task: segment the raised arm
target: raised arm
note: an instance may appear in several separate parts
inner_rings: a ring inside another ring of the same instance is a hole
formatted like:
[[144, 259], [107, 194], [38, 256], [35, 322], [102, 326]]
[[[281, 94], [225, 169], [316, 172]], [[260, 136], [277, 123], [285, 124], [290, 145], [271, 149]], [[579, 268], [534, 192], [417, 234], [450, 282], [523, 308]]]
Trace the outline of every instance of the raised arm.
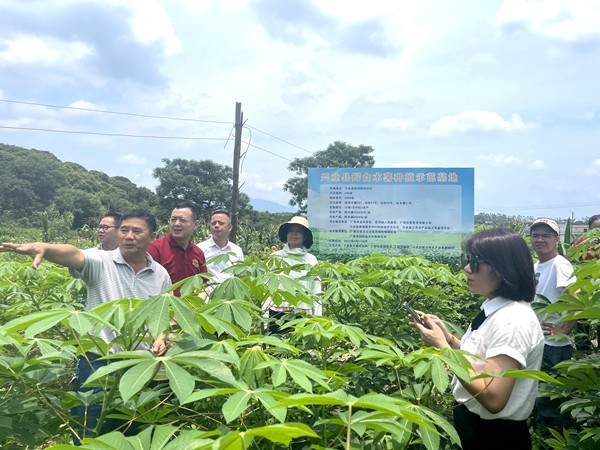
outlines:
[[84, 256], [82, 251], [76, 247], [68, 244], [52, 244], [37, 242], [35, 243], [24, 243], [20, 244], [6, 243], [0, 244], [0, 252], [11, 252], [28, 255], [33, 258], [32, 267], [36, 270], [43, 259], [80, 271], [83, 269], [84, 261]]

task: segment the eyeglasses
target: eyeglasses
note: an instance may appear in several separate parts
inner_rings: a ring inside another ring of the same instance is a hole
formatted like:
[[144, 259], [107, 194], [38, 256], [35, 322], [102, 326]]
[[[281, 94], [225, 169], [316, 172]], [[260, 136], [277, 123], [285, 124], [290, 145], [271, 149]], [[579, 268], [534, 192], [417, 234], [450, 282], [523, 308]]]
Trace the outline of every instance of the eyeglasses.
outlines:
[[116, 228], [115, 226], [105, 225], [98, 225], [97, 229], [101, 231], [106, 231], [110, 229], [111, 228]]
[[468, 264], [472, 273], [476, 273], [479, 271], [481, 263], [488, 263], [477, 255], [471, 255], [467, 253], [463, 253], [461, 256], [461, 263], [463, 267]]
[[545, 239], [549, 239], [557, 236], [556, 234], [552, 233], [532, 233], [530, 236], [531, 239], [541, 239], [539, 238]]

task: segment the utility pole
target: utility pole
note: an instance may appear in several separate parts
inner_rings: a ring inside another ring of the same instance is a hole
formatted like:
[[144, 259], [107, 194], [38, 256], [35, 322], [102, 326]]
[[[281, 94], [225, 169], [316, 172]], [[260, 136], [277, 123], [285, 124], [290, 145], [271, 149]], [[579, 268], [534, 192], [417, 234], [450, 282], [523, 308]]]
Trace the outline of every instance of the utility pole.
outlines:
[[238, 221], [238, 208], [239, 186], [239, 171], [241, 152], [241, 138], [243, 123], [243, 114], [241, 110], [241, 102], [236, 102], [235, 119], [234, 155], [233, 156], [233, 182], [231, 208], [231, 218], [232, 228], [229, 239], [236, 244], [236, 237]]

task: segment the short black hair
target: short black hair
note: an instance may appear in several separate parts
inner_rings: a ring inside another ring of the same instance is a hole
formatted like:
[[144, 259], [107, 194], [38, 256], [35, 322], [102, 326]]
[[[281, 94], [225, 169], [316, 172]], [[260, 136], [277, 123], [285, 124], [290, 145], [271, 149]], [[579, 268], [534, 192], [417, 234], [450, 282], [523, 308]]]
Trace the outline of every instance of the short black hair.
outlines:
[[122, 215], [121, 219], [121, 223], [131, 218], [141, 218], [145, 220], [151, 235], [157, 231], [157, 223], [155, 217], [148, 210], [140, 209], [133, 209], [128, 211], [127, 211]]
[[175, 206], [174, 209], [184, 209], [188, 208], [191, 210], [192, 214], [192, 219], [194, 220], [198, 220], [199, 216], [199, 208], [195, 203], [188, 201], [182, 201]]
[[472, 255], [476, 255], [491, 266], [500, 279], [500, 285], [492, 294], [516, 301], [522, 300], [529, 302], [534, 300], [536, 293], [536, 284], [533, 260], [527, 244], [521, 235], [511, 229], [505, 228], [492, 228], [477, 233], [465, 239], [462, 246], [464, 251]]
[[231, 213], [228, 211], [223, 209], [219, 209], [212, 212], [211, 217], [217, 214], [221, 214], [226, 215], [230, 220], [231, 218]]
[[592, 225], [595, 221], [600, 220], [600, 214], [596, 214], [596, 215], [591, 216], [588, 221], [588, 229], [591, 229]]
[[122, 215], [119, 213], [110, 211], [103, 215], [101, 219], [104, 218], [109, 217], [113, 218], [115, 225], [116, 228], [118, 229], [120, 226], [122, 218]]

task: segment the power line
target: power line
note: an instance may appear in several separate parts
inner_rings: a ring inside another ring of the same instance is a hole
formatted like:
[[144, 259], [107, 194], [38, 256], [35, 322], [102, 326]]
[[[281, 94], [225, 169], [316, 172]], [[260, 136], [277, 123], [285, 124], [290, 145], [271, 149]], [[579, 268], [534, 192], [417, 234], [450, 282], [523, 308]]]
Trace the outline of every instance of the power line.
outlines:
[[[0, 102], [53, 108], [60, 109], [78, 110], [83, 111], [109, 114], [158, 119], [210, 123], [233, 125], [231, 121], [218, 121], [198, 119], [151, 115], [135, 113], [79, 107], [56, 105], [42, 103], [14, 100], [0, 99]], [[207, 139], [211, 140], [217, 138], [198, 138], [176, 137], [145, 136], [143, 135], [129, 135], [106, 133], [97, 133], [89, 132], [89, 134], [97, 134], [110, 136], [131, 137], [142, 137], [172, 139]], [[253, 129], [272, 138], [311, 154], [315, 153], [269, 133], [252, 126], [244, 124], [248, 128]], [[87, 134], [83, 132], [72, 132], [44, 129], [17, 127], [0, 126], [0, 128], [17, 129], [37, 131], [60, 132], [78, 134]], [[271, 153], [264, 149], [255, 146], [256, 148]], [[272, 153], [275, 156], [281, 156]], [[282, 158], [288, 160], [287, 158], [281, 157]]]
[[36, 106], [47, 107], [59, 109], [67, 109], [110, 114], [129, 116], [160, 119], [168, 120], [212, 123], [232, 125], [232, 122], [228, 121], [218, 121], [198, 119], [163, 116], [149, 115], [134, 113], [114, 111], [70, 106], [64, 106], [47, 104], [31, 102], [12, 100], [0, 99], [0, 102]]
[[[226, 141], [226, 145], [230, 138], [231, 132], [227, 138], [201, 137], [171, 136], [145, 135], [114, 133], [109, 133], [85, 131], [60, 130], [43, 128], [8, 126], [4, 126], [0, 125], [0, 129], [7, 129], [27, 131], [36, 131], [68, 134], [91, 135], [115, 137], [145, 138], [158, 139], [189, 140], [215, 140]], [[173, 117], [152, 115], [115, 111], [69, 106], [65, 106], [23, 101], [15, 100], [0, 99], [0, 102], [61, 109], [66, 109], [127, 116], [170, 120], [212, 123], [232, 125], [232, 122]], [[316, 153], [311, 151], [252, 126], [245, 124], [245, 127], [255, 130], [281, 142], [311, 154]], [[255, 148], [271, 155], [293, 163], [293, 160], [246, 141], [241, 141], [249, 147]]]
[[315, 152], [308, 150], [289, 142], [281, 138], [275, 136], [259, 129], [258, 128], [247, 125], [247, 127], [255, 130], [275, 139], [276, 139], [289, 145], [314, 155], [316, 153]]
[[78, 131], [62, 130], [39, 128], [21, 127], [1, 126], [0, 124], [0, 129], [8, 129], [30, 131], [38, 131], [69, 134], [92, 135], [116, 137], [144, 138], [161, 139], [184, 140], [204, 140], [227, 141], [229, 138], [203, 137], [170, 136], [146, 135], [125, 134], [119, 133], [108, 133], [85, 131]]
[[250, 147], [252, 147], [272, 155], [284, 160], [291, 162], [293, 162], [293, 160], [287, 158], [279, 155], [275, 153], [265, 149], [246, 141], [242, 140], [241, 142], [248, 145]]

